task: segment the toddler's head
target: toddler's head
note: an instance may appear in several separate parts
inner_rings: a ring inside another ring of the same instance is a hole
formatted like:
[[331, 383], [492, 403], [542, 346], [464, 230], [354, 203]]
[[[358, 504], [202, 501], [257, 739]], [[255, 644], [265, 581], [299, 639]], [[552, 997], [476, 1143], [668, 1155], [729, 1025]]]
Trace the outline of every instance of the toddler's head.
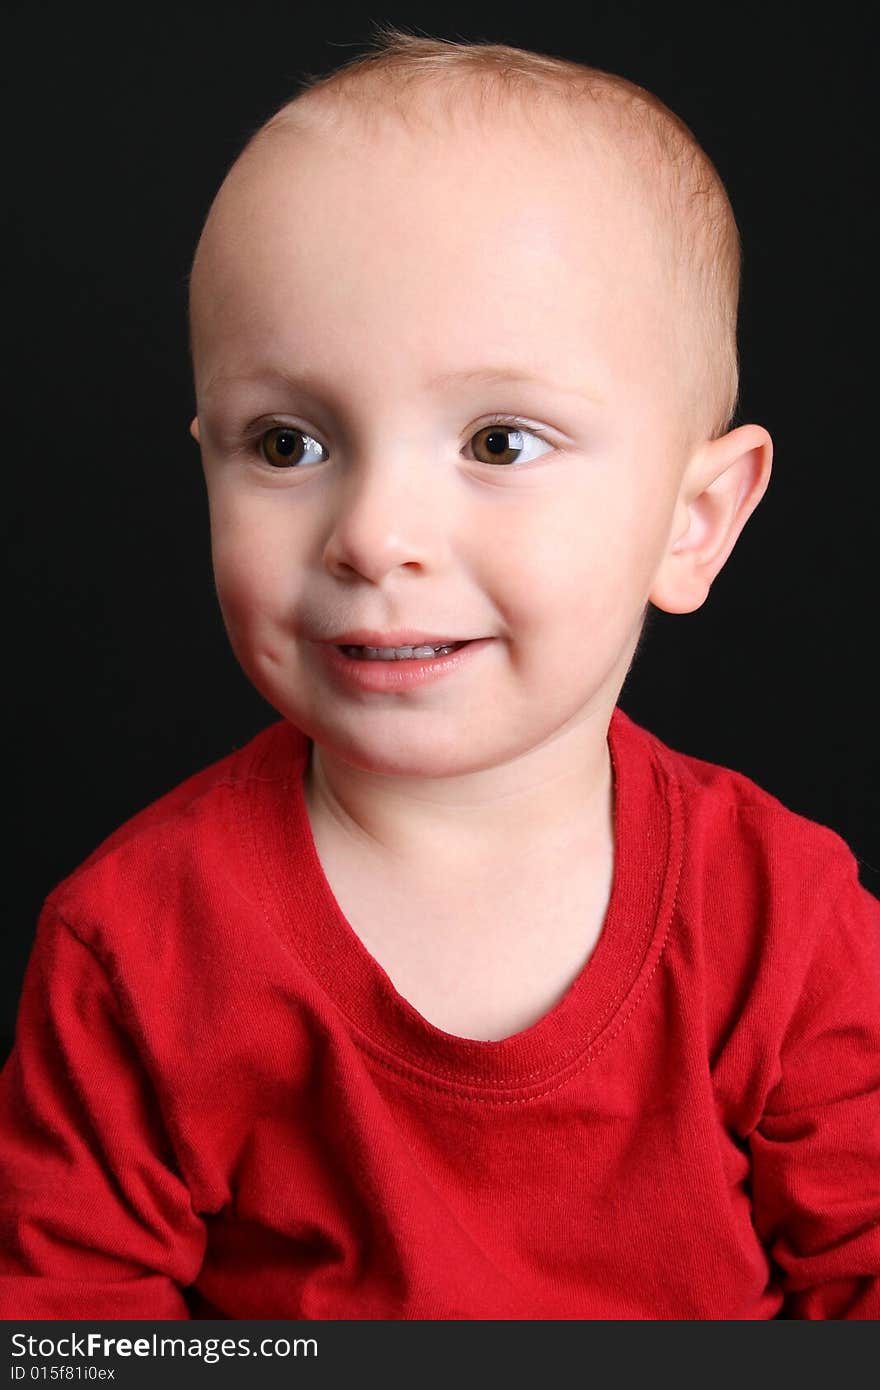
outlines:
[[[632, 659], [649, 604], [679, 614], [699, 608], [768, 483], [773, 445], [760, 425], [732, 426], [737, 397], [738, 234], [718, 173], [685, 126], [652, 95], [617, 76], [502, 46], [465, 46], [391, 32], [377, 51], [310, 85], [257, 132], [231, 168], [208, 214], [191, 277], [191, 334], [199, 440], [208, 487], [216, 584], [230, 640], [247, 675], [273, 706], [334, 757], [374, 774], [435, 779], [500, 767], [552, 746], [557, 756], [599, 746]], [[364, 647], [411, 647], [467, 642], [460, 654], [371, 656]]]

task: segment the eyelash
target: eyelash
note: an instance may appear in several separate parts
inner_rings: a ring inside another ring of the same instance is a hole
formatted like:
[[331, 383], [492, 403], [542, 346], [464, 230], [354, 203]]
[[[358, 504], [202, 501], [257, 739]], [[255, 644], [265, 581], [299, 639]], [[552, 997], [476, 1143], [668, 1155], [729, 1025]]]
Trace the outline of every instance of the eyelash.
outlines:
[[[251, 439], [251, 449], [263, 467], [274, 474], [283, 473], [285, 470], [273, 466], [264, 459], [261, 452], [261, 444], [264, 437], [274, 429], [288, 429], [299, 433], [319, 443], [317, 439], [300, 426], [279, 420], [270, 420]], [[474, 434], [495, 427], [528, 433], [546, 443], [552, 444], [546, 433], [529, 422], [518, 417], [498, 417], [485, 421]], [[517, 470], [525, 466], [518, 463], [504, 465], [504, 471]], [[289, 471], [307, 471], [307, 469], [298, 470], [294, 468]]]

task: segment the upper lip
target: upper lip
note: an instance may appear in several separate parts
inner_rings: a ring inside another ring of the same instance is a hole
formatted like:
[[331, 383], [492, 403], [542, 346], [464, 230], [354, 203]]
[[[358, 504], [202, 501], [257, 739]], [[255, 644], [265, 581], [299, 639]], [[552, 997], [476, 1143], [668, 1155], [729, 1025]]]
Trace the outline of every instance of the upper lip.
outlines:
[[372, 630], [358, 629], [334, 636], [327, 640], [336, 645], [361, 645], [379, 648], [432, 645], [434, 646], [472, 640], [443, 634], [437, 635], [414, 630], [401, 630], [383, 633]]

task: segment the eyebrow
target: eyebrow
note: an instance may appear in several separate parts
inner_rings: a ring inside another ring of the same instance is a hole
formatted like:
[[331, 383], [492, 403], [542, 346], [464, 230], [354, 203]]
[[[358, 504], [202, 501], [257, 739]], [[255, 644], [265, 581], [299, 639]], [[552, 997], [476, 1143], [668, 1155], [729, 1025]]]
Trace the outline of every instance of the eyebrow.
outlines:
[[[443, 390], [457, 384], [496, 384], [504, 382], [536, 385], [559, 393], [576, 395], [603, 405], [603, 398], [596, 392], [585, 386], [563, 384], [549, 378], [544, 378], [515, 366], [498, 366], [456, 370], [436, 375], [425, 383], [429, 389]], [[217, 374], [211, 378], [204, 391], [206, 397], [214, 394], [220, 385], [245, 384], [274, 381], [294, 389], [315, 390], [320, 389], [320, 378], [307, 370], [297, 372], [268, 367], [248, 374]]]
[[528, 372], [516, 367], [501, 366], [458, 370], [438, 375], [429, 380], [428, 387], [442, 389], [452, 385], [466, 383], [494, 384], [501, 382], [510, 382], [535, 385], [567, 394], [576, 394], [601, 402], [599, 395], [583, 386], [571, 386]]

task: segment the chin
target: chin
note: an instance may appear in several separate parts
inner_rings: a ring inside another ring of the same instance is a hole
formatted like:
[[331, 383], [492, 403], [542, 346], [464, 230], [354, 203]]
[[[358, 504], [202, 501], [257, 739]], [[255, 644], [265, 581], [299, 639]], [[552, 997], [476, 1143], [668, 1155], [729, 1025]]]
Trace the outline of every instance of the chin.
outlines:
[[465, 775], [492, 765], [494, 758], [483, 741], [478, 740], [469, 749], [460, 733], [450, 733], [451, 746], [445, 746], [432, 737], [430, 747], [426, 747], [424, 735], [413, 731], [411, 739], [400, 727], [372, 732], [363, 725], [356, 729], [328, 726], [325, 720], [311, 725], [306, 732], [313, 741], [330, 755], [362, 771], [379, 776], [418, 778], [445, 778]]

